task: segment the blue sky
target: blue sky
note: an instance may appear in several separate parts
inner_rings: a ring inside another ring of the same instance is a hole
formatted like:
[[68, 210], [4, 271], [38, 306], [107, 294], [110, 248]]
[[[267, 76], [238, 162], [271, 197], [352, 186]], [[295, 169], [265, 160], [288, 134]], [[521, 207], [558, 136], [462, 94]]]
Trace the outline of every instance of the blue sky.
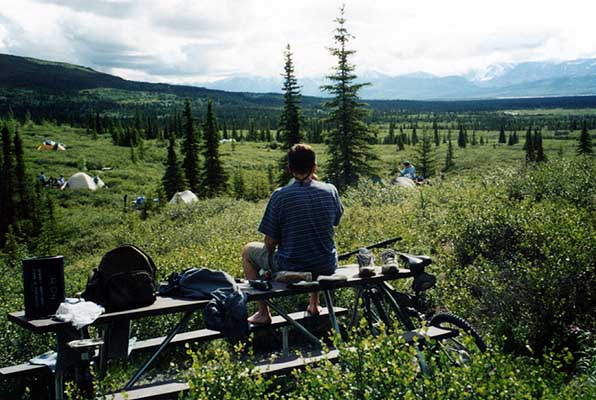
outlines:
[[384, 1], [286, 0], [168, 0], [0, 0], [0, 52], [80, 64], [130, 79], [195, 84], [238, 75], [276, 76], [282, 71], [284, 46], [288, 43], [292, 45], [297, 76], [315, 77], [328, 73], [334, 62], [327, 49], [332, 44], [333, 21], [341, 4], [345, 3], [348, 30], [355, 36], [350, 46], [358, 52], [353, 58], [359, 72], [375, 71], [393, 75], [423, 71], [439, 75], [464, 74], [485, 69], [489, 64], [547, 60], [565, 60], [596, 57], [596, 2], [581, 0], [552, 1], [518, 0]]

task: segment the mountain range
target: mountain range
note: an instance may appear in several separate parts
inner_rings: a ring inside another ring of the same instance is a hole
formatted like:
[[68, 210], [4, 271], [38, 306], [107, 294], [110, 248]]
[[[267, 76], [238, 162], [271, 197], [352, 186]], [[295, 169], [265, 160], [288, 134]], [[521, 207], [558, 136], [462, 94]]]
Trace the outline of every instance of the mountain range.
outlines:
[[[225, 119], [270, 118], [275, 121], [284, 98], [280, 93], [281, 81], [267, 78], [237, 78], [219, 82], [218, 89], [194, 86], [132, 81], [77, 65], [4, 54], [0, 54], [0, 116], [10, 112], [22, 116], [28, 114], [42, 118], [50, 118], [64, 121], [85, 119], [92, 112], [112, 113], [118, 115], [132, 115], [140, 109], [164, 115], [182, 107], [187, 97], [198, 107], [211, 99], [217, 104], [219, 116]], [[375, 84], [363, 90], [364, 97], [372, 110], [383, 112], [407, 110], [441, 112], [482, 111], [539, 108], [596, 108], [596, 96], [587, 96], [596, 92], [594, 59], [539, 67], [535, 65], [498, 65], [482, 73], [468, 76], [438, 77], [423, 73], [392, 77], [377, 73], [365, 74], [364, 78]], [[301, 105], [306, 114], [319, 114], [326, 99], [308, 95], [312, 93], [320, 94], [318, 88], [325, 81], [321, 79], [299, 79], [303, 89]]]
[[[596, 59], [582, 59], [560, 62], [531, 62], [500, 64], [492, 65], [485, 69], [467, 74], [441, 77], [422, 72], [405, 75], [391, 76], [376, 72], [364, 72], [359, 79], [372, 84], [362, 89], [362, 97], [367, 99], [390, 100], [394, 99], [433, 100], [480, 99], [567, 96], [580, 96], [596, 94]], [[281, 93], [282, 77], [235, 76], [204, 85], [208, 88], [229, 91], [270, 93]], [[325, 93], [320, 91], [319, 87], [325, 81], [324, 77], [316, 78], [297, 78], [302, 88], [302, 94], [307, 96], [326, 97]]]

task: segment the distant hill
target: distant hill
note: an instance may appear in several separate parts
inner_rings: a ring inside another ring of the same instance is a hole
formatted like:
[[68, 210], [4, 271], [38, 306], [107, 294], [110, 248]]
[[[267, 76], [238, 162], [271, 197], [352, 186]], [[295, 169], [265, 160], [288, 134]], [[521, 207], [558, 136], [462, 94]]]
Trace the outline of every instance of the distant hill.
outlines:
[[115, 89], [132, 92], [150, 92], [174, 95], [183, 98], [212, 98], [224, 103], [230, 103], [240, 105], [249, 105], [262, 106], [266, 105], [277, 106], [281, 103], [281, 95], [275, 94], [233, 93], [193, 86], [175, 85], [160, 83], [151, 83], [132, 81], [108, 74], [99, 72], [89, 68], [71, 64], [0, 54], [0, 88], [9, 89], [31, 89], [48, 93], [61, 94], [74, 94], [83, 90], [104, 89]]
[[[184, 98], [190, 98], [197, 116], [207, 99], [215, 101], [218, 117], [247, 125], [250, 120], [261, 121], [261, 126], [275, 127], [283, 100], [280, 93], [269, 92], [281, 87], [281, 82], [274, 79], [244, 79], [219, 83], [220, 87], [230, 90], [234, 87], [240, 87], [245, 91], [237, 92], [201, 87], [131, 81], [78, 65], [0, 54], [0, 116], [11, 110], [20, 117], [28, 113], [38, 119], [55, 119], [59, 121], [83, 121], [96, 112], [130, 117], [138, 110], [154, 115], [167, 115], [182, 108]], [[372, 110], [383, 113], [398, 110], [429, 111], [486, 111], [510, 109], [564, 107], [596, 107], [596, 97], [557, 97], [563, 94], [568, 95], [596, 93], [596, 82], [589, 62], [571, 66], [546, 69], [540, 74], [530, 74], [531, 66], [525, 65], [520, 70], [513, 66], [496, 67], [491, 75], [468, 77], [455, 76], [442, 78], [423, 73], [392, 77], [377, 73], [362, 77], [373, 82], [373, 86], [362, 89], [364, 99], [377, 96], [379, 100], [366, 100]], [[302, 106], [305, 116], [320, 116], [325, 98], [307, 95], [318, 88], [324, 79], [298, 80], [303, 87]], [[487, 93], [495, 97], [533, 96], [538, 98], [488, 99]], [[408, 100], [388, 100], [401, 97], [437, 99], [432, 101]], [[523, 76], [531, 76], [541, 79], [525, 83]], [[574, 71], [573, 76], [563, 77], [558, 75]], [[254, 92], [263, 86], [269, 93]], [[546, 98], [541, 96], [558, 96]]]

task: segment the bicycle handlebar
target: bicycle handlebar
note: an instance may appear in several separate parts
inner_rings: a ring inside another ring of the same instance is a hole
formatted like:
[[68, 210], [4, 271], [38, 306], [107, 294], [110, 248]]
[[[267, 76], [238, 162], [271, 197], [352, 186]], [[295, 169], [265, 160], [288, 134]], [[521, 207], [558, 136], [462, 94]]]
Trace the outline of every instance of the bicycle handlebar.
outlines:
[[[369, 249], [383, 247], [401, 240], [403, 239], [400, 237], [393, 237], [395, 238], [388, 239], [381, 242], [380, 242], [366, 246], [365, 247]], [[349, 257], [358, 253], [360, 249], [358, 249], [340, 255], [338, 256], [338, 260], [344, 260], [349, 258]]]

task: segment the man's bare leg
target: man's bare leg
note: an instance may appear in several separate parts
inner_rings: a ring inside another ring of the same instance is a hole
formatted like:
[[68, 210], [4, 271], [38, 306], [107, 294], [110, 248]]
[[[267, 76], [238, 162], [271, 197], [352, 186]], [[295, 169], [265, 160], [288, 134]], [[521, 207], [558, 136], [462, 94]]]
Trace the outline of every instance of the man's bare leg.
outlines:
[[319, 305], [319, 293], [317, 292], [311, 292], [309, 295], [309, 304], [306, 311], [312, 316], [316, 316], [320, 315], [321, 309]]
[[[272, 319], [270, 311], [268, 305], [263, 301], [257, 301], [257, 312], [248, 318], [249, 323], [256, 324], [270, 324]], [[259, 279], [258, 273], [256, 268], [251, 264], [248, 258], [248, 248], [249, 247], [245, 246], [242, 253], [243, 267], [244, 273], [246, 278], [250, 280], [254, 280]]]

